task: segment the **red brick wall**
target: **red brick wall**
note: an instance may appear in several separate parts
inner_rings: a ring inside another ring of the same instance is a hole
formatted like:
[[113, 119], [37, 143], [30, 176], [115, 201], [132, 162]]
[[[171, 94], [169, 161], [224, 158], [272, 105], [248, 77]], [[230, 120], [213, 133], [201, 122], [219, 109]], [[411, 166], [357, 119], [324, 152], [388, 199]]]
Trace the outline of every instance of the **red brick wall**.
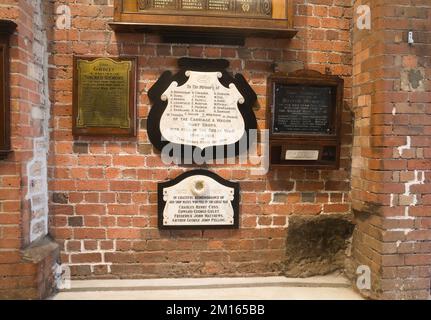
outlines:
[[[43, 117], [37, 116], [37, 112], [47, 108], [44, 98], [48, 96], [44, 88], [44, 78], [35, 76], [37, 70], [42, 68], [43, 63], [40, 59], [43, 55], [38, 52], [47, 49], [42, 46], [43, 11], [37, 2], [21, 0], [7, 0], [0, 3], [0, 19], [6, 19], [14, 21], [18, 26], [10, 41], [11, 140], [13, 152], [4, 160], [0, 161], [0, 298], [41, 298], [53, 287], [44, 282], [47, 275], [52, 274], [51, 270], [55, 257], [48, 252], [36, 259], [32, 259], [31, 255], [25, 258], [24, 251], [33, 240], [38, 240], [45, 235], [42, 229], [33, 229], [34, 238], [30, 237], [32, 219], [37, 219], [46, 212], [40, 211], [36, 212], [32, 206], [28, 185], [29, 176], [43, 175], [43, 171], [34, 172], [37, 167], [27, 168], [27, 164], [34, 158], [34, 138], [43, 137]], [[44, 199], [40, 199], [42, 208]]]
[[[1, 213], [0, 220], [0, 248], [8, 250], [8, 251], [0, 253], [0, 261], [12, 263], [19, 261], [19, 256], [17, 251], [21, 245], [20, 237], [21, 233], [20, 225], [21, 195], [20, 186], [21, 182], [19, 161], [10, 158], [0, 162], [0, 209]], [[0, 7], [1, 18], [6, 19], [17, 20], [20, 14], [16, 1], [8, 1], [11, 2]], [[15, 93], [12, 97], [11, 110], [12, 108], [12, 118], [17, 118], [18, 114], [18, 108], [17, 103], [13, 98], [17, 96]], [[17, 126], [12, 126], [12, 137], [16, 137], [18, 134]], [[16, 47], [18, 40], [16, 36], [12, 36], [11, 45]], [[12, 58], [17, 56], [17, 50], [11, 50], [11, 54]], [[11, 69], [17, 71], [18, 65], [16, 64], [12, 64]], [[12, 84], [14, 80], [13, 75], [11, 80]]]
[[[356, 5], [367, 4], [371, 6], [372, 26], [370, 31], [353, 29], [353, 42], [353, 99], [356, 118], [355, 124], [352, 172], [352, 206], [356, 217], [357, 227], [354, 235], [353, 254], [357, 262], [370, 267], [372, 278], [370, 297], [392, 299], [429, 299], [431, 271], [431, 208], [429, 204], [431, 157], [430, 149], [431, 63], [431, 4], [428, 0], [408, 1], [400, 0], [386, 1], [374, 0], [370, 1], [356, 1]], [[415, 44], [410, 47], [407, 42], [408, 30], [414, 31]]]
[[[132, 277], [278, 274], [285, 255], [285, 241], [288, 215], [294, 214], [312, 215], [350, 212], [350, 165], [352, 134], [351, 121], [351, 49], [350, 28], [352, 12], [351, 1], [329, 0], [295, 1], [295, 27], [300, 31], [294, 40], [271, 40], [248, 38], [245, 47], [163, 44], [157, 35], [141, 34], [114, 34], [107, 26], [113, 15], [112, 1], [56, 1], [70, 6], [73, 18], [70, 30], [53, 29], [50, 81], [52, 92], [51, 140], [49, 160], [51, 233], [62, 246], [62, 262], [71, 264], [74, 277]], [[266, 120], [266, 78], [273, 72], [272, 65], [277, 62], [279, 70], [293, 70], [305, 67], [342, 76], [346, 79], [345, 102], [343, 117], [343, 141], [341, 169], [337, 171], [295, 170], [274, 170], [263, 176], [252, 176], [249, 168], [242, 166], [211, 167], [221, 176], [241, 183], [240, 229], [232, 231], [158, 231], [157, 226], [156, 184], [160, 181], [174, 178], [186, 169], [162, 165], [160, 158], [148, 141], [145, 125], [150, 106], [147, 95], [148, 90], [164, 70], [176, 70], [177, 59], [184, 56], [229, 59], [232, 73], [243, 73], [258, 95], [258, 105], [255, 110], [260, 128], [264, 129]], [[72, 55], [105, 56], [136, 55], [139, 59], [138, 107], [141, 127], [137, 139], [106, 138], [87, 138], [73, 139], [72, 134]], [[311, 192], [316, 200], [309, 204], [301, 199], [309, 197]]]

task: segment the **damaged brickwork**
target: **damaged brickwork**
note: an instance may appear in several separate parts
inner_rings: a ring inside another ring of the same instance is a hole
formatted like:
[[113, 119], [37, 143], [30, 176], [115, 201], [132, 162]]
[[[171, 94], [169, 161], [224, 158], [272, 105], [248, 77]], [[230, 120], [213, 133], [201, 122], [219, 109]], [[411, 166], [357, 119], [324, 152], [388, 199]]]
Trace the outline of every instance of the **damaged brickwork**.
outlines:
[[286, 248], [285, 275], [291, 277], [307, 277], [319, 275], [325, 275], [336, 271], [343, 270], [350, 239], [353, 232], [354, 226], [351, 215], [335, 215], [304, 216], [296, 215], [290, 217], [287, 231]]
[[[431, 209], [429, 199], [431, 176], [430, 130], [431, 94], [431, 25], [429, 21], [431, 14], [431, 5], [428, 0], [416, 1], [414, 5], [408, 6], [409, 2], [398, 0], [388, 1], [356, 1], [355, 7], [365, 3], [371, 6], [373, 28], [369, 31], [353, 29], [353, 102], [355, 113], [355, 123], [352, 168], [352, 203], [356, 225], [352, 246], [352, 256], [356, 266], [361, 265], [369, 267], [371, 271], [371, 290], [362, 292], [373, 298], [396, 299], [426, 299], [430, 297], [431, 259]], [[409, 31], [412, 35], [413, 43], [408, 43]], [[350, 272], [355, 273], [355, 268]]]

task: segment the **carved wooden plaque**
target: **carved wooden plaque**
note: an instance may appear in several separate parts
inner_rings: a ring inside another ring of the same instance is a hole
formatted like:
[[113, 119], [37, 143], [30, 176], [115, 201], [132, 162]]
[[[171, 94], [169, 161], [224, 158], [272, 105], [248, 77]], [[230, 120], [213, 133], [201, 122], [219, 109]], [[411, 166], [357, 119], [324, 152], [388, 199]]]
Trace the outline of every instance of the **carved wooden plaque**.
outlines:
[[136, 136], [136, 58], [99, 58], [75, 57], [74, 64], [73, 129], [73, 135], [105, 135]]
[[209, 15], [214, 14], [218, 14], [226, 16], [232, 15], [250, 17], [256, 16], [257, 17], [272, 17], [272, 0], [138, 0], [138, 10], [141, 12], [156, 12], [168, 14], [205, 14]]
[[277, 39], [291, 38], [298, 32], [293, 27], [293, 15], [294, 9], [293, 0], [114, 0], [114, 19], [109, 25], [117, 32], [154, 32], [161, 35], [161, 40], [170, 43], [187, 43], [245, 45], [245, 37], [265, 37]]

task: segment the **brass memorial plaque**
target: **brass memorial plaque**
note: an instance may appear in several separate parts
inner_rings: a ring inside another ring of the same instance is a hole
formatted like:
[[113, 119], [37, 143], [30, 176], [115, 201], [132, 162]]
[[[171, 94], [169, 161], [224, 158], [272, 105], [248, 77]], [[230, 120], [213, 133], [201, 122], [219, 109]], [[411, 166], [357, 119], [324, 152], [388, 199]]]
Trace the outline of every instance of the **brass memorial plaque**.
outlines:
[[74, 125], [73, 130], [75, 135], [135, 135], [135, 101], [136, 63], [135, 59], [90, 58], [75, 58], [75, 72], [74, 83], [75, 87], [74, 96]]
[[168, 13], [173, 13], [204, 14], [218, 14], [244, 16], [271, 17], [272, 13], [272, 0], [138, 0], [138, 9], [141, 11], [149, 11], [170, 14]]

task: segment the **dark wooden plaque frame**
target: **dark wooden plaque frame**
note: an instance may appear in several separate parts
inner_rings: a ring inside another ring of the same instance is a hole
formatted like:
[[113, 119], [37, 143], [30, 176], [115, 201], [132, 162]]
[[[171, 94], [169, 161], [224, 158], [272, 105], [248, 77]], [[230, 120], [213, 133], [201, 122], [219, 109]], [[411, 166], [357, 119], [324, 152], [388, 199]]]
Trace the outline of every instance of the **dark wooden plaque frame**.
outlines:
[[0, 20], [0, 160], [6, 158], [11, 151], [11, 142], [10, 138], [11, 132], [10, 97], [10, 63], [9, 54], [10, 38], [16, 29], [17, 25], [13, 22], [8, 20]]
[[114, 22], [109, 24], [116, 32], [152, 32], [159, 33], [165, 42], [194, 43], [208, 43], [244, 45], [244, 38], [248, 36], [274, 38], [291, 38], [298, 32], [293, 27], [293, 0], [271, 0], [272, 11], [271, 15], [261, 16], [244, 15], [237, 13], [228, 13], [205, 10], [183, 10], [163, 9], [139, 10], [138, 0], [114, 0]]
[[[236, 182], [233, 182], [226, 180], [215, 173], [207, 170], [201, 169], [196, 169], [184, 173], [172, 180], [158, 183], [158, 225], [159, 229], [183, 230], [186, 229], [238, 229], [239, 227], [239, 214], [240, 192], [240, 184]], [[192, 226], [188, 225], [174, 226], [167, 226], [163, 224], [163, 213], [166, 203], [163, 198], [163, 189], [169, 187], [173, 186], [179, 183], [185, 179], [192, 176], [196, 176], [197, 175], [201, 175], [209, 177], [215, 180], [224, 186], [229, 187], [234, 189], [234, 200], [231, 202], [234, 213], [234, 221], [232, 225], [204, 225]]]
[[[221, 72], [222, 76], [219, 80], [222, 85], [228, 87], [230, 83], [234, 83], [238, 90], [245, 99], [244, 103], [238, 108], [244, 120], [245, 128], [243, 136], [235, 144], [235, 155], [238, 156], [240, 151], [239, 144], [244, 142], [249, 147], [249, 131], [257, 129], [257, 121], [253, 109], [253, 107], [257, 100], [257, 96], [244, 77], [240, 74], [236, 74], [234, 77], [226, 71], [229, 65], [229, 61], [222, 59], [204, 59], [182, 58], [177, 62], [180, 68], [179, 72], [174, 75], [169, 71], [164, 72], [157, 81], [150, 89], [148, 95], [152, 104], [149, 114], [147, 124], [147, 130], [149, 139], [156, 149], [160, 151], [170, 142], [163, 139], [160, 129], [160, 120], [169, 102], [161, 100], [161, 96], [174, 80], [180, 86], [187, 82], [188, 78], [185, 74], [186, 70], [197, 71], [212, 72], [217, 71]], [[181, 163], [190, 163], [194, 160], [187, 157], [186, 148], [191, 148], [193, 154], [198, 147], [186, 145], [181, 145], [181, 159]], [[215, 160], [217, 153], [215, 147], [210, 146], [201, 151], [202, 156], [209, 148], [215, 148], [210, 152]], [[226, 150], [232, 146], [225, 144], [225, 154], [227, 154]]]
[[[341, 136], [340, 135], [343, 100], [344, 80], [338, 76], [330, 75], [325, 75], [313, 70], [299, 70], [290, 74], [275, 74], [268, 78], [268, 104], [267, 125], [270, 131], [270, 166], [273, 168], [296, 167], [304, 167], [318, 169], [339, 169]], [[333, 87], [335, 93], [331, 100], [333, 101], [330, 112], [329, 123], [330, 130], [328, 133], [286, 132], [274, 133], [273, 127], [274, 123], [275, 106], [274, 99], [275, 91], [274, 89], [276, 84], [289, 85], [301, 85], [315, 87]], [[281, 158], [287, 150], [319, 150], [319, 156], [318, 160], [286, 160]]]
[[[212, 0], [198, 0], [202, 6], [201, 8], [194, 8], [191, 6], [185, 8], [181, 7], [184, 0], [169, 0], [174, 3], [170, 7], [162, 8], [152, 7], [152, 3], [155, 0], [138, 0], [138, 4], [137, 9], [139, 13], [142, 13], [176, 15], [180, 14], [183, 15], [198, 15], [215, 16], [238, 17], [261, 18], [272, 18], [272, 0], [253, 0], [252, 7], [249, 7], [249, 12], [239, 12], [240, 7], [238, 2], [236, 8], [231, 7], [226, 10], [209, 9], [209, 2]], [[228, 0], [231, 4], [237, 1], [240, 2], [245, 0]], [[123, 11], [129, 9], [123, 5]], [[263, 6], [266, 2], [267, 6]]]
[[[136, 89], [137, 91], [137, 57], [107, 57], [85, 56], [74, 56], [73, 69], [73, 136], [115, 136], [136, 137], [137, 131], [137, 108], [136, 104], [137, 96]], [[106, 127], [87, 127], [83, 128], [77, 127], [77, 119], [79, 111], [78, 100], [78, 88], [79, 84], [78, 81], [78, 66], [77, 64], [78, 60], [93, 61], [102, 58], [107, 58], [116, 61], [128, 61], [132, 62], [132, 67], [130, 72], [129, 87], [129, 102], [128, 111], [130, 119], [130, 128]]]

